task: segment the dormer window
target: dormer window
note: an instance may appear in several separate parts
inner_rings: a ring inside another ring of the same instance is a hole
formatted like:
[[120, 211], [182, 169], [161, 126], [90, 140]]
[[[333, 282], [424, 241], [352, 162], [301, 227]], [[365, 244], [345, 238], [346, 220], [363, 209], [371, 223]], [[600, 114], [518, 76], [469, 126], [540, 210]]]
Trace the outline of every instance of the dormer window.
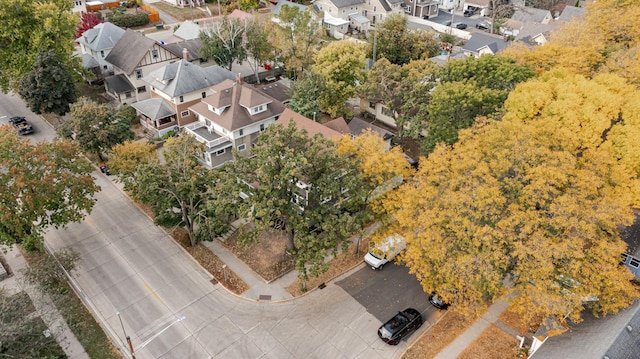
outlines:
[[201, 97], [202, 95], [203, 100], [206, 96], [206, 92], [202, 92]]
[[158, 50], [154, 49], [153, 51], [152, 49], [152, 56], [154, 59], [158, 58]]
[[182, 103], [184, 102], [184, 97], [182, 96], [179, 97], [179, 102]]
[[262, 112], [266, 110], [266, 105], [260, 105], [253, 108], [252, 113], [255, 114]]

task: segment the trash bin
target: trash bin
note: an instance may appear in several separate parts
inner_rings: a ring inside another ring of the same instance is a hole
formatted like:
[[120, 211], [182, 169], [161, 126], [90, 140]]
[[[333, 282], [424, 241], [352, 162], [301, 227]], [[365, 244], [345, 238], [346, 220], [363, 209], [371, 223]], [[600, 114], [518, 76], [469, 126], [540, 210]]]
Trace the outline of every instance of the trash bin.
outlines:
[[164, 24], [157, 24], [155, 25], [156, 29], [157, 30], [164, 30]]

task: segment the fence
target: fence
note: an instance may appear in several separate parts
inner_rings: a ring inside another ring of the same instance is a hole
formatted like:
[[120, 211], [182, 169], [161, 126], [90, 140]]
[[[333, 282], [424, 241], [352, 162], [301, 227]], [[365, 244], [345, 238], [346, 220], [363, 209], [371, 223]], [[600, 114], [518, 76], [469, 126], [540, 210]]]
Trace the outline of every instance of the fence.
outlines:
[[152, 23], [160, 21], [160, 17], [158, 11], [157, 11], [153, 8], [147, 5], [142, 5], [139, 7], [149, 13], [149, 19], [150, 23]]

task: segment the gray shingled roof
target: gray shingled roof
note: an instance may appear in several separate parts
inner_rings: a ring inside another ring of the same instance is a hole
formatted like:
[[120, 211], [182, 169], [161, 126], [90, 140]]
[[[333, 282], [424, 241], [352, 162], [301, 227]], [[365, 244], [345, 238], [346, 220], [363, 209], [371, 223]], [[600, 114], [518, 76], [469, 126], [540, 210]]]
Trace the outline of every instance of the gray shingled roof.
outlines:
[[105, 60], [128, 74], [132, 73], [143, 58], [156, 43], [153, 39], [149, 38], [138, 32], [128, 28], [107, 56]]
[[355, 117], [349, 122], [348, 126], [354, 136], [358, 136], [369, 129], [374, 133], [378, 134], [384, 141], [394, 136], [394, 134], [380, 127], [374, 125], [359, 118]]
[[152, 72], [141, 80], [148, 83], [159, 91], [173, 98], [183, 95], [203, 90], [218, 84], [226, 80], [232, 80], [236, 78], [234, 73], [217, 65], [206, 67], [202, 67], [184, 60], [176, 61]]
[[123, 29], [109, 22], [98, 24], [91, 29], [84, 32], [82, 36], [77, 39], [78, 42], [95, 51], [107, 50], [113, 48], [126, 31]]
[[364, 4], [364, 0], [330, 0], [338, 9], [342, 8], [357, 5]]
[[585, 9], [572, 6], [565, 6], [557, 20], [558, 21], [568, 22], [574, 18], [578, 18], [582, 16], [585, 11]]
[[153, 98], [137, 102], [130, 105], [141, 113], [153, 120], [161, 119], [176, 114], [175, 110], [161, 98]]
[[81, 64], [83, 68], [87, 69], [91, 69], [96, 67], [100, 67], [100, 65], [95, 58], [88, 54], [82, 54], [81, 57], [82, 64]]
[[507, 48], [510, 42], [504, 41], [503, 37], [498, 35], [494, 35], [482, 32], [473, 32], [471, 38], [467, 42], [462, 48], [465, 50], [470, 51], [476, 53], [483, 47], [488, 46], [494, 53], [494, 54]]
[[286, 86], [280, 82], [273, 83], [264, 83], [259, 87], [263, 93], [265, 93], [277, 100], [284, 103], [290, 100], [291, 96], [290, 97], [291, 92], [290, 88]]
[[198, 38], [201, 30], [200, 26], [191, 21], [184, 21], [174, 33], [173, 35], [178, 37], [184, 40], [190, 40]]
[[191, 40], [186, 40], [178, 42], [165, 44], [164, 43], [163, 47], [176, 54], [178, 57], [183, 58], [183, 49], [187, 49], [188, 57], [188, 61], [196, 60], [201, 58], [200, 51], [202, 47], [202, 42], [198, 39], [193, 39]]
[[115, 93], [120, 94], [136, 90], [135, 88], [127, 78], [124, 74], [117, 74], [119, 75], [109, 76], [104, 79], [107, 83], [107, 87], [115, 92]]
[[518, 41], [527, 37], [532, 37], [536, 36], [540, 34], [544, 34], [548, 40], [548, 35], [555, 31], [558, 26], [555, 24], [526, 23], [525, 23], [514, 40]]
[[521, 9], [517, 9], [511, 17], [512, 20], [520, 21], [525, 23], [528, 22], [532, 22], [541, 23], [544, 19], [546, 17], [550, 14], [549, 10], [546, 10], [529, 7], [526, 7]]
[[[611, 359], [637, 359], [640, 352], [640, 299], [629, 308], [622, 311], [615, 315], [610, 315], [597, 319], [585, 311], [583, 323], [569, 323], [570, 330], [562, 334], [548, 338], [542, 345], [530, 358], [535, 359], [600, 358], [607, 357]], [[627, 328], [628, 324], [631, 328], [630, 332]]]
[[[207, 118], [229, 131], [233, 131], [250, 125], [256, 122], [281, 114], [284, 110], [285, 106], [280, 102], [263, 93], [250, 85], [235, 82], [226, 80], [212, 88], [217, 93], [207, 97], [197, 104], [189, 107], [190, 110]], [[257, 98], [259, 97], [269, 102], [266, 111], [251, 116], [246, 108], [240, 105], [241, 99], [252, 98]], [[218, 108], [227, 107], [220, 116], [208, 110], [208, 103]], [[245, 92], [256, 92], [256, 96], [243, 94]]]

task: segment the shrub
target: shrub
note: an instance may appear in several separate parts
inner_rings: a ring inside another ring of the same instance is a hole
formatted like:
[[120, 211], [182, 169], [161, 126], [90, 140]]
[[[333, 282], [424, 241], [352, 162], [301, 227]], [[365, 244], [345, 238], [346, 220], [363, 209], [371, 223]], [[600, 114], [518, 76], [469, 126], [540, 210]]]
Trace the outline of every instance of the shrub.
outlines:
[[129, 13], [119, 14], [114, 13], [109, 19], [113, 24], [122, 28], [128, 28], [146, 25], [149, 24], [149, 16], [147, 13], [127, 14]]
[[175, 136], [175, 131], [171, 130], [172, 131], [169, 131], [161, 137], [163, 138], [161, 139], [165, 139], [165, 140], [171, 137]]

